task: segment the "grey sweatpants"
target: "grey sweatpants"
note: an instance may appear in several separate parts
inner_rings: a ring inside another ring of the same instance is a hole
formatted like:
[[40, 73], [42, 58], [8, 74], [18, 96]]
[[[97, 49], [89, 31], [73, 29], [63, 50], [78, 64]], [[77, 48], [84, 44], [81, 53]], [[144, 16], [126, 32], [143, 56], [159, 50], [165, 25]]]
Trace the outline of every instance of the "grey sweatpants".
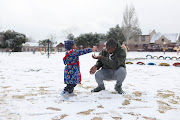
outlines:
[[119, 69], [102, 69], [96, 72], [95, 77], [96, 80], [98, 84], [98, 86], [104, 85], [104, 84], [103, 80], [112, 81], [110, 80], [114, 80], [118, 81], [115, 83], [118, 85], [122, 85], [122, 83], [124, 80], [126, 76], [127, 72], [126, 73], [126, 68], [122, 67], [117, 68]]

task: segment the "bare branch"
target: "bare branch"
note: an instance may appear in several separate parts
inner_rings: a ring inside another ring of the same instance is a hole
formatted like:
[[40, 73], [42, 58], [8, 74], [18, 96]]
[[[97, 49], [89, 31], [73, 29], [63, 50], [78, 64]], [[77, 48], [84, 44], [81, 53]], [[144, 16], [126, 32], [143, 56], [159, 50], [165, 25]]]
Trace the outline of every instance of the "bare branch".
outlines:
[[133, 6], [129, 8], [127, 5], [123, 14], [123, 18], [122, 27], [123, 33], [126, 39], [128, 45], [128, 42], [129, 38], [135, 35], [135, 34], [139, 34], [141, 31], [139, 27], [138, 18], [136, 15], [135, 10], [135, 8]]
[[49, 34], [47, 37], [50, 41], [55, 42], [56, 38], [56, 34]]
[[73, 32], [78, 28], [72, 27], [62, 30], [59, 36], [60, 38], [67, 39], [69, 35], [73, 35]]

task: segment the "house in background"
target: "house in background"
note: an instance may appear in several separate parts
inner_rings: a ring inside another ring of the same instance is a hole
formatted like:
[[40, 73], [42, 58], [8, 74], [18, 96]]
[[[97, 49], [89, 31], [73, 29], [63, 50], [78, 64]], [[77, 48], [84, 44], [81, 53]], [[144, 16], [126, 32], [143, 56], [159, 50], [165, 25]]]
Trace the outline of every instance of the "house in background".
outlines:
[[[23, 52], [27, 52], [40, 51], [45, 51], [45, 47], [43, 46], [39, 46], [39, 43], [25, 42], [27, 43], [24, 43], [22, 48], [21, 51]], [[50, 43], [50, 52], [52, 49], [52, 52], [55, 52], [57, 49], [57, 44], [52, 44], [52, 47]], [[48, 46], [46, 44], [46, 52], [48, 50]]]
[[[154, 34], [150, 42], [151, 47], [154, 49], [158, 48], [159, 47], [161, 49], [165, 47], [168, 51], [173, 51], [173, 48], [180, 42], [178, 42], [180, 38], [179, 35], [179, 33], [165, 34], [161, 34], [160, 32], [155, 34]], [[152, 47], [153, 45], [154, 47], [154, 48]]]
[[[128, 46], [131, 52], [132, 51], [161, 51], [163, 46], [167, 48], [167, 50], [172, 51], [175, 46], [179, 43], [180, 39], [179, 33], [167, 34], [161, 34], [159, 31], [157, 34], [155, 30], [154, 30], [147, 33], [143, 34], [136, 37], [131, 38], [128, 42]], [[127, 42], [123, 42], [126, 44], [127, 44]]]
[[30, 52], [36, 50], [34, 51], [39, 51], [40, 47], [39, 48], [39, 43], [37, 43], [27, 42], [21, 45], [23, 46], [21, 50], [23, 52]]
[[131, 39], [127, 42], [129, 43], [125, 42], [124, 43], [124, 44], [128, 44], [128, 49], [129, 47], [130, 51], [139, 51], [137, 50], [142, 51], [147, 50], [149, 44], [152, 37], [155, 33], [155, 30], [151, 31], [147, 32], [149, 33], [145, 33], [136, 37], [129, 38]]
[[65, 50], [64, 44], [63, 43], [59, 43], [57, 46], [58, 53], [59, 52], [64, 52]]

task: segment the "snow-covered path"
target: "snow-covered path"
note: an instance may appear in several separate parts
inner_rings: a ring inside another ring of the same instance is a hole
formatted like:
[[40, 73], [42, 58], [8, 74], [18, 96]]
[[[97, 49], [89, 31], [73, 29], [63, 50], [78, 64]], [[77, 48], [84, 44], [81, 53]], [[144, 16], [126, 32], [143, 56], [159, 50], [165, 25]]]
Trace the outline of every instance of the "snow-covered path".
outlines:
[[[49, 59], [48, 57], [39, 53], [34, 54], [30, 53], [13, 53], [9, 55], [5, 53], [0, 53], [0, 120], [63, 120], [129, 120], [180, 120], [180, 67], [174, 67], [172, 64], [179, 61], [175, 60], [159, 60], [155, 59], [133, 60], [126, 60], [135, 63], [133, 64], [127, 64], [127, 76], [123, 84], [123, 90], [127, 93], [121, 96], [114, 91], [115, 80], [110, 82], [105, 81], [106, 90], [98, 93], [91, 93], [90, 91], [97, 86], [94, 76], [89, 74], [89, 69], [97, 62], [91, 58], [92, 53], [80, 57], [80, 63], [82, 78], [82, 84], [77, 86], [75, 89], [77, 96], [71, 97], [68, 101], [64, 101], [59, 94], [64, 89], [63, 77], [64, 67], [62, 59], [64, 57], [64, 53], [60, 53], [52, 54]], [[155, 52], [129, 52], [127, 58], [145, 58], [149, 54], [153, 56], [177, 56], [176, 53], [167, 52], [166, 54]], [[136, 65], [140, 61], [146, 64], [150, 62], [156, 63], [156, 66], [142, 65]], [[164, 62], [171, 65], [168, 67], [157, 65]]]

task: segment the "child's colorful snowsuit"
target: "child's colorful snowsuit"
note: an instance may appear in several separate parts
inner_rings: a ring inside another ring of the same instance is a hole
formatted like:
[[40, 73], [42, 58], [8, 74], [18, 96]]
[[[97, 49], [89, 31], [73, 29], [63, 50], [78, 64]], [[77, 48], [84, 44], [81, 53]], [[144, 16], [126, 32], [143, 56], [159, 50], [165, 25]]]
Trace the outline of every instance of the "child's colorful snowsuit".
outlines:
[[92, 52], [92, 49], [90, 48], [85, 48], [87, 49], [77, 50], [71, 50], [67, 52], [66, 51], [66, 55], [63, 59], [64, 63], [66, 66], [64, 70], [64, 83], [67, 84], [81, 84], [81, 76], [79, 62], [79, 56], [84, 54]]

